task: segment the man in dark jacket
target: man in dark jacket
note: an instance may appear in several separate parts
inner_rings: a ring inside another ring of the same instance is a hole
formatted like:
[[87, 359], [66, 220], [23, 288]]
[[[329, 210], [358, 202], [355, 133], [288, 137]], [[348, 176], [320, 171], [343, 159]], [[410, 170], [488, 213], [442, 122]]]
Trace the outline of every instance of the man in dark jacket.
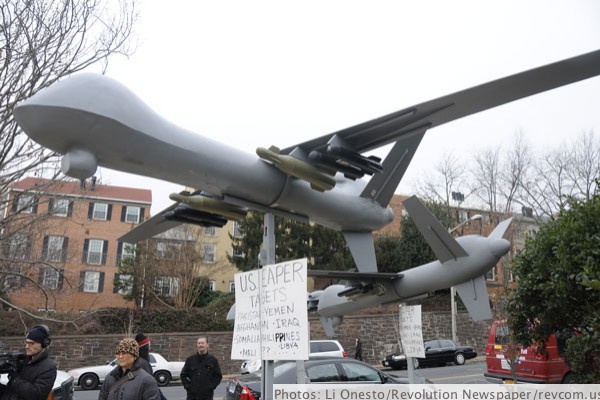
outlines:
[[187, 358], [181, 372], [181, 378], [183, 385], [187, 392], [187, 400], [212, 400], [214, 391], [221, 382], [222, 375], [218, 361], [215, 357], [208, 353], [208, 342], [206, 337], [200, 337], [197, 341], [197, 353]]
[[32, 327], [27, 333], [25, 341], [25, 345], [26, 363], [22, 366], [16, 367], [14, 371], [9, 372], [9, 380], [7, 385], [0, 385], [0, 400], [46, 400], [53, 387], [57, 372], [57, 367], [54, 361], [49, 358], [48, 347], [50, 344], [49, 329], [43, 325]]

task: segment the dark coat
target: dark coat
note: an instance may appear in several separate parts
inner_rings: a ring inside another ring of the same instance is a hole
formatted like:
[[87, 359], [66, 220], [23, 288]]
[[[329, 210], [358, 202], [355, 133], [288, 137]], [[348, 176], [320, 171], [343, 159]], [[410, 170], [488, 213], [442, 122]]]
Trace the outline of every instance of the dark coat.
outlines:
[[139, 371], [131, 378], [127, 379], [121, 383], [113, 386], [125, 373], [120, 366], [115, 367], [107, 376], [101, 388], [98, 400], [160, 400], [161, 398], [157, 383], [153, 376], [148, 373], [144, 368], [144, 364], [149, 365], [147, 362], [143, 363], [142, 359], [138, 358], [134, 363], [130, 372]]
[[196, 353], [186, 359], [181, 372], [181, 378], [183, 385], [187, 392], [187, 400], [213, 400], [214, 391], [222, 381], [222, 375], [218, 361], [215, 357], [209, 354], [200, 354]]
[[49, 358], [47, 350], [30, 359], [27, 364], [23, 366], [17, 376], [6, 385], [0, 385], [0, 400], [46, 400], [53, 388], [57, 373], [57, 367], [55, 362]]

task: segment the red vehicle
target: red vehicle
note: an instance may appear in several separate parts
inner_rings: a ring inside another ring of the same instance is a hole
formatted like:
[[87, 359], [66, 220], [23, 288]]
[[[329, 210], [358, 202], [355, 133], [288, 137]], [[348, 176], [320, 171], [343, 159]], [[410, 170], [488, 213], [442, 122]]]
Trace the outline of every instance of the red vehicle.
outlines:
[[[521, 382], [526, 383], [549, 383], [553, 384], [570, 383], [572, 379], [572, 374], [568, 365], [565, 361], [563, 354], [565, 343], [565, 339], [556, 334], [552, 334], [547, 341], [545, 354], [538, 353], [536, 346], [525, 347], [511, 344], [510, 340], [509, 329], [505, 321], [495, 321], [491, 327], [486, 348], [486, 357], [487, 371], [484, 375], [489, 381], [509, 383]], [[516, 367], [513, 372], [512, 366]]]

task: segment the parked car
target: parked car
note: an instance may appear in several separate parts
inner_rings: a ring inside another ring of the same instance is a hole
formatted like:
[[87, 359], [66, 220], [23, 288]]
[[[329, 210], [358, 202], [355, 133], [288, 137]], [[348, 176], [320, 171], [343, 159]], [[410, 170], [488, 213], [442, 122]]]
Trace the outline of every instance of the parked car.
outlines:
[[[66, 371], [58, 370], [56, 378], [51, 392], [48, 396], [47, 400], [73, 400], [74, 396], [74, 378], [68, 373]], [[0, 382], [4, 384], [8, 383], [8, 374], [2, 374], [0, 377]]]
[[[304, 363], [305, 383], [324, 383], [341, 384], [345, 387], [354, 384], [382, 384], [391, 383], [395, 384], [408, 383], [407, 379], [387, 374], [363, 362], [349, 358], [321, 358], [311, 360], [299, 361]], [[261, 396], [261, 370], [251, 374], [246, 374], [231, 378], [228, 383], [224, 400], [259, 400]], [[296, 361], [276, 361], [274, 365], [274, 384], [297, 384], [297, 374]]]
[[[531, 383], [551, 383], [555, 384], [566, 383], [571, 383], [573, 377], [569, 367], [563, 355], [567, 336], [557, 333], [549, 336], [544, 353], [539, 352], [536, 346], [525, 347], [521, 346], [515, 346], [510, 343], [510, 333], [506, 321], [494, 321], [490, 330], [486, 347], [486, 363], [487, 371], [484, 375], [488, 381], [495, 383], [512, 383], [516, 382]], [[515, 366], [514, 371], [510, 366]]]
[[[451, 362], [457, 365], [463, 365], [466, 360], [477, 357], [477, 351], [471, 346], [457, 346], [452, 340], [442, 339], [437, 339], [424, 342], [425, 352], [425, 358], [414, 358], [413, 365], [416, 369], [422, 366], [428, 366], [437, 365], [441, 366]], [[407, 357], [402, 353], [394, 353], [386, 356], [382, 361], [382, 365], [396, 370], [400, 369], [407, 368]]]
[[[92, 390], [97, 388], [99, 384], [103, 383], [106, 376], [118, 365], [116, 358], [106, 364], [102, 365], [83, 367], [70, 370], [67, 372], [75, 379], [75, 384], [85, 390]], [[153, 369], [153, 374], [159, 386], [166, 386], [173, 380], [179, 380], [181, 371], [185, 362], [180, 361], [174, 362], [170, 362], [157, 353], [150, 353], [149, 358], [150, 363]]]
[[[336, 340], [310, 340], [309, 359], [319, 358], [340, 357], [346, 357], [347, 354], [342, 345]], [[240, 369], [240, 374], [253, 373], [261, 369], [262, 364], [262, 360], [258, 359], [259, 360], [247, 360], [242, 363]]]

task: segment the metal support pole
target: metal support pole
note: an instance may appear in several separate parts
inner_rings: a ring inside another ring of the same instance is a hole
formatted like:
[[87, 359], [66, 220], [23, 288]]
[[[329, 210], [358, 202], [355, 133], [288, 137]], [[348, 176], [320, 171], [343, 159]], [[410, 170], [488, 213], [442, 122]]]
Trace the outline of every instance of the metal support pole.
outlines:
[[[263, 239], [263, 246], [265, 253], [265, 265], [271, 265], [275, 263], [275, 232], [274, 215], [270, 213], [266, 213], [264, 216]], [[262, 371], [263, 369], [261, 387], [263, 396], [261, 397], [266, 400], [273, 400], [274, 369], [274, 362], [271, 360], [262, 360]]]
[[457, 310], [455, 297], [456, 293], [456, 289], [453, 285], [450, 289], [451, 297], [451, 328], [452, 332], [451, 333], [452, 339], [456, 344], [457, 342]]
[[[415, 380], [414, 358], [415, 357], [406, 357], [407, 367], [407, 371], [409, 384], [413, 384], [416, 383]], [[407, 303], [403, 302], [400, 305], [400, 307], [405, 307]], [[402, 321], [400, 317], [400, 324], [402, 324]], [[399, 331], [402, 331], [401, 327]], [[403, 348], [404, 353], [405, 352], [406, 355], [406, 353]]]

